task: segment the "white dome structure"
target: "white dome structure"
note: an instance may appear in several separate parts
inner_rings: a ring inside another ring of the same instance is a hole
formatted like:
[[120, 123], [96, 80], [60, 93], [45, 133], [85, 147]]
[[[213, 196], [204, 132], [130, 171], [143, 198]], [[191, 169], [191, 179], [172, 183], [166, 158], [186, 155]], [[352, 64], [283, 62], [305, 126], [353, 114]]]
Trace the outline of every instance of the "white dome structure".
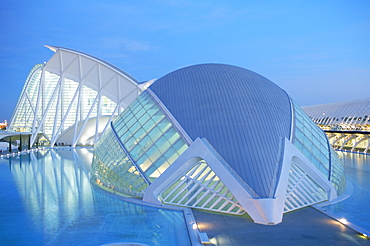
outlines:
[[136, 197], [155, 204], [167, 204], [233, 214], [247, 213], [256, 223], [267, 224], [276, 224], [281, 222], [284, 213], [327, 200], [333, 200], [345, 187], [343, 168], [325, 135], [293, 101], [286, 92], [264, 77], [246, 69], [225, 64], [201, 64], [182, 68], [166, 75], [156, 81], [124, 110], [112, 123], [95, 147], [92, 168], [92, 182], [117, 192]]

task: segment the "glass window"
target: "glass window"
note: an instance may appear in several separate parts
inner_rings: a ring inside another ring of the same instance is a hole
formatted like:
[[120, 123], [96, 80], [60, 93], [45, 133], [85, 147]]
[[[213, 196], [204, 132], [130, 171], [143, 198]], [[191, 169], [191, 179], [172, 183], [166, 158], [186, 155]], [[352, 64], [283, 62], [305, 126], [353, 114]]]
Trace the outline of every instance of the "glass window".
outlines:
[[146, 172], [147, 177], [148, 176], [150, 176], [155, 172], [156, 172], [158, 168], [162, 166], [163, 164], [167, 164], [166, 167], [170, 166], [169, 165], [166, 158], [164, 157], [159, 158], [151, 167], [150, 165], [150, 167]]
[[136, 137], [132, 137], [124, 144], [127, 150], [130, 151], [136, 146], [137, 142], [138, 141], [134, 138]]
[[135, 108], [131, 108], [130, 110], [130, 114], [132, 114], [132, 116], [136, 116], [134, 115], [138, 114], [138, 112], [142, 110], [143, 106], [142, 107], [141, 103], [138, 103], [136, 107]]
[[144, 108], [139, 108], [141, 109], [137, 111], [139, 112], [135, 113], [135, 117], [136, 119], [140, 119], [146, 112]]
[[140, 145], [136, 145], [132, 150], [130, 153], [131, 157], [135, 160], [133, 161], [137, 161], [137, 160], [144, 152], [141, 147]]
[[160, 128], [155, 127], [150, 133], [149, 131], [149, 135], [153, 142], [155, 142], [162, 134], [162, 132], [158, 129]]
[[155, 103], [150, 100], [148, 100], [145, 102], [144, 109], [147, 111], [153, 107], [154, 105], [155, 107]]
[[173, 147], [174, 147], [174, 148], [180, 156], [187, 148], [187, 146], [184, 140], [182, 139], [178, 139], [180, 140], [176, 142]]
[[159, 110], [158, 106], [154, 105], [152, 105], [154, 106], [150, 108], [147, 112], [148, 115], [151, 116], [152, 116], [159, 111]]
[[141, 127], [134, 135], [134, 137], [138, 143], [146, 134], [146, 133]]
[[141, 128], [141, 126], [139, 122], [138, 122], [134, 123], [134, 124], [131, 128], [130, 126], [130, 131], [133, 133], [137, 131], [137, 130]]
[[150, 118], [151, 117], [147, 114], [145, 114], [138, 120], [140, 124], [140, 125], [144, 125]]
[[326, 175], [329, 164], [329, 160], [325, 157], [323, 153], [328, 153], [327, 142], [326, 136], [321, 130], [319, 131], [317, 126], [311, 121], [307, 117], [298, 106], [294, 104], [295, 114], [295, 125], [293, 141], [294, 145], [299, 149], [300, 149], [305, 156], [314, 163], [321, 172]]
[[132, 135], [131, 131], [127, 131], [123, 134], [124, 135], [120, 137], [120, 138], [122, 142], [122, 143], [126, 143], [127, 141]]
[[165, 116], [164, 115], [162, 112], [158, 111], [156, 114], [151, 117], [151, 118], [156, 124], [158, 123], [163, 119], [164, 119]]
[[136, 119], [135, 117], [131, 117], [131, 118], [126, 124], [127, 127], [130, 128], [131, 128], [133, 124], [135, 124], [137, 120]]
[[147, 151], [147, 155], [151, 161], [152, 163], [158, 159], [158, 158], [161, 154], [158, 148], [155, 145], [153, 146]]
[[140, 145], [143, 150], [143, 151], [147, 151], [149, 148], [153, 143], [150, 137], [148, 135], [144, 137], [140, 143]]
[[151, 166], [152, 162], [145, 153], [137, 162], [137, 163], [143, 171], [145, 171]]
[[[126, 185], [125, 189], [131, 192], [138, 191], [147, 185], [141, 181], [139, 170], [134, 169], [136, 164], [140, 168], [151, 181], [163, 173], [186, 149], [187, 145], [165, 114], [155, 102], [146, 90], [131, 104], [135, 106], [129, 106], [114, 122], [113, 127], [115, 127], [119, 139], [124, 145], [126, 149], [122, 149], [118, 146], [119, 151], [114, 151], [110, 144], [101, 144], [96, 150], [105, 149], [104, 153], [106, 161], [110, 166], [109, 178], [111, 182], [116, 182], [119, 187]], [[131, 159], [136, 162], [132, 164], [125, 153], [127, 150]], [[102, 137], [101, 141], [108, 142], [108, 138]]]
[[172, 124], [170, 122], [167, 118], [165, 118], [160, 122], [158, 124], [159, 130], [160, 128], [163, 133], [167, 131], [167, 129], [169, 129], [170, 128]]
[[173, 143], [180, 137], [179, 133], [177, 133], [177, 132], [174, 128], [170, 128], [165, 134], [165, 135], [170, 143], [172, 144]]
[[156, 145], [161, 153], [163, 153], [167, 150], [170, 145], [170, 144], [165, 136], [162, 136], [156, 143]]
[[178, 157], [179, 156], [174, 148], [172, 148], [168, 150], [164, 155], [168, 162], [172, 164]]

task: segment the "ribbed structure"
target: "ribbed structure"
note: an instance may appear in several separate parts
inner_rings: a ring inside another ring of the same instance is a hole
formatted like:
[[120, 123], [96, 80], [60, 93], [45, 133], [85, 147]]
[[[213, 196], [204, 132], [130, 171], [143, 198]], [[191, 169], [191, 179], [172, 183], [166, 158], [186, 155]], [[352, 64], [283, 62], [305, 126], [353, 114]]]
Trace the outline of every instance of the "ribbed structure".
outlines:
[[234, 196], [212, 170], [205, 161], [200, 161], [188, 172], [182, 176], [171, 186], [161, 194], [162, 200], [164, 203], [169, 204], [189, 207], [214, 211], [219, 212], [224, 212], [234, 214], [243, 214], [245, 211], [238, 202]]
[[238, 67], [220, 64], [202, 64], [188, 67], [175, 71], [159, 79], [150, 88], [159, 98], [193, 140], [199, 137], [205, 137], [218, 152], [250, 187], [261, 197], [272, 197], [276, 187], [276, 178], [280, 170], [282, 141], [285, 137], [289, 139], [291, 126], [291, 106], [289, 97], [283, 90], [267, 79], [251, 71]]
[[369, 130], [370, 120], [370, 97], [365, 99], [325, 104], [311, 106], [301, 107], [312, 119], [316, 123], [323, 127], [330, 127], [325, 130]]

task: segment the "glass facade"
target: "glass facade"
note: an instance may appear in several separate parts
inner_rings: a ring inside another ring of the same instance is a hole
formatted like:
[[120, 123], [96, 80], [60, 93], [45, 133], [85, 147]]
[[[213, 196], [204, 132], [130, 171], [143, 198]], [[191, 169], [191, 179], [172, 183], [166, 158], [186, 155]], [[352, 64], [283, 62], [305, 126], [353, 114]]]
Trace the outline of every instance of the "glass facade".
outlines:
[[[31, 71], [21, 95], [9, 129], [10, 131], [27, 132], [32, 132], [33, 128], [37, 128], [41, 125], [44, 136], [50, 141], [64, 131], [78, 122], [85, 120], [86, 117], [93, 118], [100, 116], [111, 116], [115, 111], [116, 103], [103, 95], [99, 96], [98, 92], [84, 85], [83, 85], [80, 91], [79, 85], [80, 83], [67, 78], [61, 80], [60, 76], [45, 70], [44, 65], [38, 63]], [[100, 106], [100, 114], [98, 112]]]
[[165, 114], [151, 96], [149, 92], [145, 91], [140, 95], [136, 101], [131, 104], [123, 114], [114, 120], [113, 125], [118, 137], [131, 157], [144, 173], [149, 180], [153, 180], [159, 176], [186, 150], [188, 146], [177, 130]]
[[[104, 134], [99, 142], [105, 144], [100, 144], [95, 147], [95, 151], [93, 165], [94, 171], [98, 170], [100, 165], [110, 165], [112, 170], [122, 165], [122, 157], [110, 154], [103, 158], [101, 157], [106, 150], [111, 142], [118, 142], [121, 144], [114, 146], [119, 148], [119, 152], [132, 163], [149, 183], [156, 179], [187, 149], [188, 145], [178, 131], [169, 118], [155, 101], [148, 91], [144, 91], [123, 113], [112, 122], [112, 130]], [[98, 179], [108, 181], [103, 184], [107, 187], [107, 183], [111, 183], [112, 176], [104, 175]], [[116, 190], [124, 191], [124, 187], [115, 187]], [[129, 164], [125, 169], [133, 167]], [[145, 186], [140, 186], [140, 189], [145, 189]], [[120, 177], [120, 179], [125, 179], [125, 177]]]
[[115, 136], [112, 129], [110, 127], [102, 137], [101, 141], [99, 141], [94, 150], [94, 152], [91, 176], [92, 182], [97, 184], [117, 191], [126, 194], [136, 197], [142, 197], [143, 195], [142, 191], [148, 186], [145, 180], [125, 152], [121, 147], [119, 141]]
[[25, 86], [23, 88], [21, 95], [28, 95], [24, 100], [19, 100], [16, 108], [17, 112], [13, 114], [13, 118], [12, 123], [10, 130], [20, 132], [31, 132], [33, 120], [35, 116], [35, 112], [34, 111], [36, 107], [37, 98], [40, 84], [39, 82], [41, 78], [42, 70], [44, 66], [43, 64], [36, 64], [31, 70], [27, 78]]
[[301, 108], [294, 104], [294, 115], [295, 127], [294, 132], [293, 143], [316, 167], [322, 173], [328, 178], [329, 178], [330, 163], [329, 158], [330, 160], [329, 152], [330, 152], [326, 136], [322, 130], [315, 125], [306, 115]]
[[342, 194], [345, 190], [346, 186], [346, 180], [344, 172], [344, 167], [342, 162], [339, 158], [338, 154], [331, 148], [331, 158], [332, 156], [331, 163], [331, 175], [330, 180], [336, 189], [338, 193], [338, 194]]
[[343, 171], [343, 167], [336, 154], [330, 146], [325, 134], [304, 112], [300, 107], [294, 103], [294, 123], [295, 127], [293, 133], [294, 133], [292, 141], [295, 146], [304, 154], [307, 159], [311, 161], [321, 173], [323, 173], [336, 188], [338, 192], [342, 192], [345, 185], [345, 180]]

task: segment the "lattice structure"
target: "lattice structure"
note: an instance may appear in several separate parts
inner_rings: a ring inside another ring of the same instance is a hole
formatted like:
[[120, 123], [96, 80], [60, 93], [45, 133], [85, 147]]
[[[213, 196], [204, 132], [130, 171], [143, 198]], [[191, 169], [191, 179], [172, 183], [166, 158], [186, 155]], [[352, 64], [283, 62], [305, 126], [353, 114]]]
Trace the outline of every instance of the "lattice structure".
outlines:
[[320, 126], [325, 130], [332, 130], [355, 131], [370, 131], [370, 98], [365, 99], [350, 101], [317, 105], [302, 107], [302, 108], [310, 117], [314, 122]]
[[146, 181], [138, 169], [126, 153], [121, 147], [111, 128], [109, 128], [103, 136], [102, 139], [103, 145], [97, 144], [94, 154], [91, 179], [94, 183], [122, 193], [136, 197], [143, 197], [143, 191], [148, 185]]
[[296, 163], [292, 162], [289, 177], [286, 195], [286, 199], [284, 208], [284, 212], [288, 212], [294, 210], [314, 204], [320, 202], [327, 200], [327, 195], [324, 189], [316, 182], [305, 172], [301, 168], [300, 169]]
[[370, 148], [370, 98], [366, 99], [326, 104], [303, 107], [303, 109], [318, 126], [326, 132], [330, 141], [330, 143], [334, 148], [343, 149], [350, 149], [351, 151], [360, 150], [367, 154]]
[[164, 203], [169, 204], [189, 207], [234, 214], [241, 214], [246, 213], [230, 191], [208, 165], [205, 161], [197, 162], [193, 168], [169, 187], [161, 194], [161, 198]]
[[10, 131], [32, 132], [31, 145], [38, 141], [38, 135], [42, 134], [45, 141], [52, 146], [59, 143], [75, 146], [80, 145], [94, 145], [111, 120], [112, 120], [141, 93], [142, 89], [136, 80], [123, 71], [109, 64], [91, 56], [73, 50], [49, 46], [55, 53], [46, 64], [38, 64], [31, 71], [26, 82], [9, 126]]
[[[142, 197], [142, 192], [148, 185], [165, 171], [188, 147], [187, 143], [179, 133], [177, 129], [153, 98], [148, 91], [144, 91], [123, 113], [112, 122], [110, 130], [102, 135], [102, 140], [96, 145], [94, 159], [92, 165], [93, 172], [97, 173], [95, 179], [99, 179], [99, 184], [118, 191], [125, 194]], [[104, 166], [104, 170], [100, 169]]]
[[314, 164], [319, 171], [326, 176], [329, 181], [336, 187], [339, 193], [343, 192], [345, 187], [343, 167], [335, 152], [331, 147], [329, 142], [325, 134], [314, 122], [310, 120], [301, 108], [294, 104], [295, 113], [294, 116], [294, 131], [292, 142], [312, 164]]

